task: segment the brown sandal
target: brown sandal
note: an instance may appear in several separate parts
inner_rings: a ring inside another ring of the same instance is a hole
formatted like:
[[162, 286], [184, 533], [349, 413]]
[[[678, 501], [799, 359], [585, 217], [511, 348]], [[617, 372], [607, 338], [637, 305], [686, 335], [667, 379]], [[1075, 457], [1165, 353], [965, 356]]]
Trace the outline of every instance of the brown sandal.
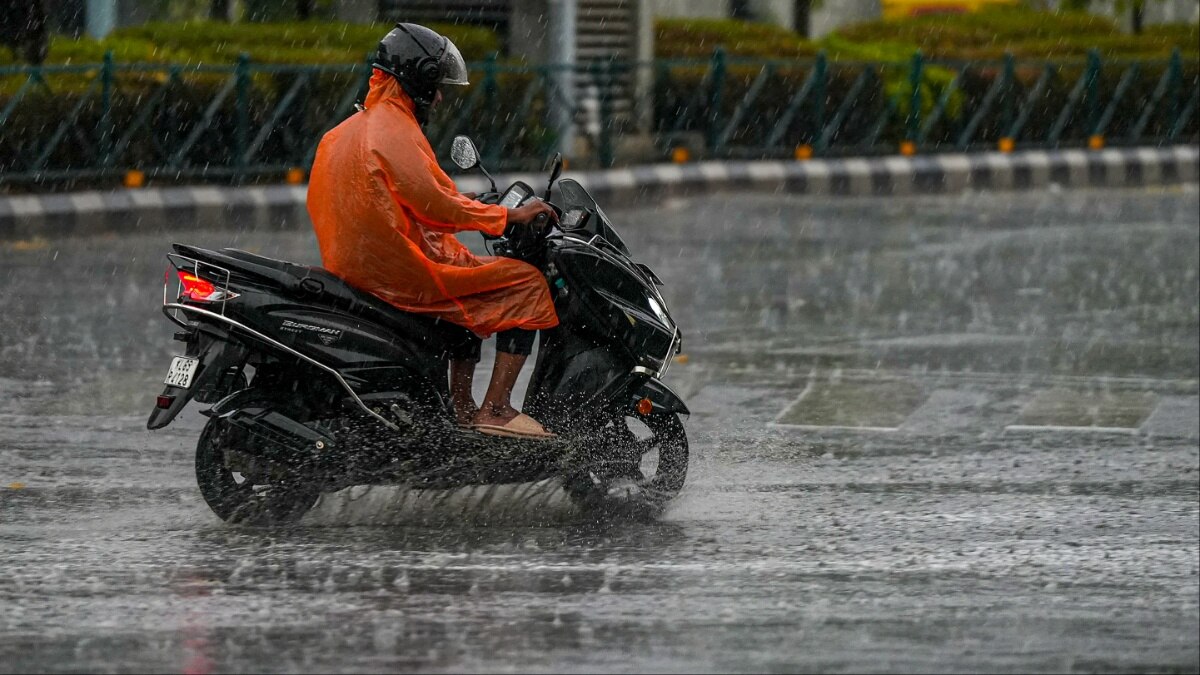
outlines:
[[541, 439], [556, 439], [557, 435], [546, 431], [542, 425], [527, 415], [520, 413], [504, 425], [473, 424], [470, 428], [481, 433], [489, 435], [514, 438]]

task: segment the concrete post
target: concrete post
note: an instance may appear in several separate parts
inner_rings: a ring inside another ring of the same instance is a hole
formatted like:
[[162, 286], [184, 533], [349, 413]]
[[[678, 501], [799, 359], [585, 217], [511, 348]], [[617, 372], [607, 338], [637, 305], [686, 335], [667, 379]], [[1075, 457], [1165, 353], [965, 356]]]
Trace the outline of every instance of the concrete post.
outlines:
[[102, 39], [112, 32], [116, 26], [117, 16], [117, 0], [87, 0], [86, 9], [86, 24], [87, 32], [93, 39]]
[[577, 8], [576, 0], [549, 0], [551, 37], [547, 62], [554, 69], [552, 73], [555, 88], [554, 113], [554, 125], [558, 135], [558, 150], [565, 158], [573, 155], [575, 140], [574, 109], [577, 98], [575, 84]]
[[634, 113], [638, 130], [642, 133], [649, 133], [653, 122], [653, 86], [655, 74], [653, 64], [655, 52], [654, 14], [651, 0], [630, 0], [636, 2], [637, 38], [633, 58], [637, 64], [634, 77], [635, 87]]

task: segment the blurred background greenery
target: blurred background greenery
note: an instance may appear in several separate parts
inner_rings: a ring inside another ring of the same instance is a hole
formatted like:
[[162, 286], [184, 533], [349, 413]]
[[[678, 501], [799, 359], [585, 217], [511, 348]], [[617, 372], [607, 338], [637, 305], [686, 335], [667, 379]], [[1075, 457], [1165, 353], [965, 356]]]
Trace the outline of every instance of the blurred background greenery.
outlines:
[[[977, 12], [904, 15], [897, 8], [909, 0], [884, 0], [877, 19], [845, 25], [815, 40], [777, 22], [711, 17], [658, 17], [654, 24], [654, 54], [658, 58], [704, 58], [718, 45], [736, 57], [807, 58], [824, 49], [832, 59], [903, 60], [919, 49], [931, 59], [995, 59], [1007, 52], [1026, 58], [1079, 57], [1096, 48], [1104, 58], [1162, 58], [1178, 47], [1189, 58], [1200, 57], [1200, 33], [1195, 22], [1138, 26], [1140, 33], [1129, 32], [1115, 17], [1087, 12], [1091, 0], [1064, 0], [1064, 9], [1048, 11], [1039, 0], [920, 0], [923, 7], [947, 1], [980, 6]], [[338, 22], [332, 0], [146, 0], [138, 3], [137, 15], [149, 21], [119, 28], [102, 40], [61, 32], [50, 37], [47, 63], [99, 62], [110, 49], [118, 62], [232, 63], [242, 52], [263, 63], [360, 63], [373, 48], [387, 24]], [[504, 52], [506, 37], [484, 25], [446, 21], [435, 26], [454, 40], [468, 60], [480, 61], [493, 52]], [[79, 12], [82, 2], [60, 2], [51, 6], [50, 28], [74, 25], [64, 13]], [[1115, 0], [1118, 16], [1156, 0]], [[17, 62], [17, 53], [0, 48], [0, 64]], [[813, 9], [822, 5], [823, 0], [811, 0]]]

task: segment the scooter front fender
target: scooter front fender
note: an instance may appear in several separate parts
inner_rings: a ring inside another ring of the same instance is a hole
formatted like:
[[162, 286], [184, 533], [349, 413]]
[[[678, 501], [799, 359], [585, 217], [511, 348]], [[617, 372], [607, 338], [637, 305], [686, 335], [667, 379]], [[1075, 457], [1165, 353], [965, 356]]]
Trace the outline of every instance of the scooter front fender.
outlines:
[[686, 415], [690, 415], [689, 409], [679, 396], [657, 378], [651, 377], [635, 390], [632, 399], [631, 408], [636, 410], [639, 402], [643, 399], [649, 399], [653, 405], [653, 413], [674, 413]]

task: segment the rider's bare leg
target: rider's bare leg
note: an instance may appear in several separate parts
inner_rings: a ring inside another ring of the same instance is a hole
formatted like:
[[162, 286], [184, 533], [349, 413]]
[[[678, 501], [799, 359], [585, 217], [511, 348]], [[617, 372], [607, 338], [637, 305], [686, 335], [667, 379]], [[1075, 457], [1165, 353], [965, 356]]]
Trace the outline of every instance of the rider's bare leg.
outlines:
[[493, 373], [482, 405], [474, 417], [474, 423], [479, 424], [501, 426], [515, 418], [519, 413], [511, 404], [511, 395], [518, 376], [528, 356], [497, 351]]
[[461, 359], [453, 359], [450, 363], [450, 394], [457, 422], [461, 425], [471, 424], [479, 409], [474, 400], [472, 391], [474, 374], [476, 365], [475, 360]]

